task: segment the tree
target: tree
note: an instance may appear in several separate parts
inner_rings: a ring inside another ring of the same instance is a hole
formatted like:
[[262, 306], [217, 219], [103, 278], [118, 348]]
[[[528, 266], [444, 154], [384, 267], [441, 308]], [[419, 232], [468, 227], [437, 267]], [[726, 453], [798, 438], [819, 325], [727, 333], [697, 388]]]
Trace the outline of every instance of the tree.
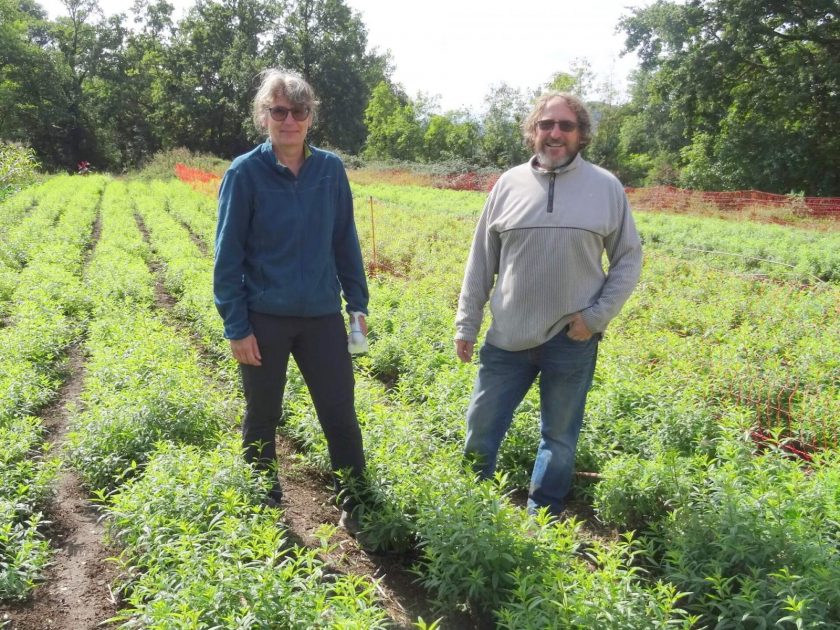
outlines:
[[0, 138], [18, 142], [32, 147], [45, 167], [55, 168], [70, 161], [65, 141], [73, 124], [68, 96], [71, 92], [71, 76], [60, 55], [51, 45], [48, 22], [42, 10], [32, 0], [0, 0], [0, 112]]
[[678, 162], [683, 140], [682, 136], [672, 133], [677, 126], [668, 124], [667, 112], [650, 89], [651, 73], [640, 70], [632, 75], [632, 97], [630, 101], [619, 105], [606, 102], [588, 103], [593, 115], [595, 133], [587, 151], [588, 159], [608, 169], [617, 175], [626, 186], [656, 185], [675, 185], [680, 182], [675, 166]]
[[321, 101], [319, 119], [310, 133], [313, 142], [326, 144], [355, 153], [363, 146], [366, 136], [365, 113], [371, 93], [376, 85], [387, 78], [390, 72], [388, 57], [367, 50], [367, 32], [359, 14], [350, 10], [343, 0], [296, 0], [289, 8], [282, 31], [274, 43], [273, 50], [285, 67], [299, 71], [313, 86]]
[[251, 121], [251, 101], [256, 89], [255, 80], [260, 70], [269, 65], [270, 51], [266, 39], [279, 34], [281, 4], [267, 0], [200, 0], [180, 23], [170, 45], [161, 52], [161, 70], [153, 77], [150, 107], [151, 121], [165, 148], [184, 146], [194, 150], [230, 157], [243, 152], [252, 146], [257, 136]]
[[546, 91], [554, 91], [571, 93], [583, 98], [588, 97], [592, 91], [595, 76], [591, 68], [590, 62], [584, 58], [574, 58], [571, 63], [569, 72], [558, 72], [554, 74], [549, 82], [544, 86]]
[[[626, 185], [636, 185], [633, 176], [626, 170], [621, 140], [621, 126], [627, 115], [627, 107], [603, 105], [599, 107], [600, 116], [597, 128], [589, 145], [586, 149], [587, 159], [611, 171]], [[588, 108], [593, 109], [590, 103]]]
[[67, 14], [50, 23], [33, 0], [0, 0], [0, 138], [31, 145], [45, 166], [70, 168], [83, 158], [101, 169], [118, 169], [139, 164], [157, 150], [180, 146], [229, 158], [250, 148], [260, 135], [251, 123], [251, 104], [261, 69], [280, 66], [298, 71], [312, 83], [321, 101], [320, 118], [311, 132], [312, 142], [358, 152], [365, 140], [364, 114], [372, 89], [390, 73], [388, 56], [366, 51], [367, 33], [360, 17], [339, 0], [198, 0], [184, 19], [174, 26], [172, 18], [173, 4], [167, 0], [134, 0], [132, 29], [127, 28], [125, 15], [104, 17], [97, 0], [62, 0]]
[[475, 163], [478, 154], [480, 137], [478, 123], [469, 112], [465, 111], [451, 111], [444, 114], [435, 114], [431, 116], [425, 130], [423, 138], [423, 156], [426, 161], [433, 162], [444, 160], [459, 160], [468, 164]]
[[374, 89], [365, 112], [364, 121], [368, 131], [367, 142], [364, 151], [365, 157], [377, 159], [417, 160], [423, 144], [423, 133], [417, 118], [413, 104], [403, 91], [383, 80]]
[[728, 188], [757, 188], [777, 192], [804, 191], [810, 194], [840, 195], [840, 45], [840, 25], [836, 0], [802, 0], [798, 2], [751, 0], [693, 0], [683, 5], [661, 0], [646, 8], [636, 10], [621, 23], [627, 33], [626, 48], [638, 51], [648, 80], [641, 116], [646, 118], [658, 145], [679, 156], [679, 166], [685, 170], [684, 183], [716, 183]]
[[49, 23], [32, 2], [20, 2], [17, 8], [8, 0], [0, 0], [3, 17], [0, 35], [4, 40], [0, 57], [0, 101], [4, 101], [0, 135], [26, 143], [33, 147], [46, 167], [72, 169], [82, 159], [92, 162], [99, 169], [113, 169], [137, 163], [155, 147], [148, 123], [148, 82], [142, 82], [138, 68], [145, 52], [127, 46], [134, 36], [124, 27], [124, 17], [120, 15], [104, 18], [96, 0], [65, 0], [66, 14]]
[[109, 113], [113, 110], [108, 76], [120, 76], [122, 47], [125, 32], [120, 15], [105, 19], [96, 0], [62, 0], [67, 13], [51, 24], [49, 33], [52, 45], [60, 52], [65, 72], [69, 73], [70, 81], [65, 84], [68, 127], [60, 138], [63, 144], [62, 160], [68, 168], [84, 158], [102, 168], [116, 165], [120, 159]]
[[501, 168], [507, 168], [526, 160], [529, 154], [528, 149], [524, 144], [521, 131], [521, 123], [527, 115], [526, 99], [520, 91], [504, 83], [492, 87], [485, 99], [488, 108], [482, 120], [481, 159], [485, 164]]
[[426, 161], [432, 162], [439, 161], [447, 155], [448, 151], [449, 138], [452, 132], [454, 125], [450, 118], [444, 115], [436, 114], [431, 117], [425, 131], [423, 138], [423, 156]]
[[158, 88], [165, 83], [170, 70], [167, 66], [168, 50], [176, 31], [172, 16], [174, 6], [165, 0], [136, 0], [132, 8], [134, 27], [126, 36], [122, 66], [111, 82], [111, 101], [116, 105], [108, 114], [118, 137], [122, 167], [138, 166], [155, 153], [162, 149], [169, 131], [165, 125], [155, 126], [169, 106], [163, 103]]

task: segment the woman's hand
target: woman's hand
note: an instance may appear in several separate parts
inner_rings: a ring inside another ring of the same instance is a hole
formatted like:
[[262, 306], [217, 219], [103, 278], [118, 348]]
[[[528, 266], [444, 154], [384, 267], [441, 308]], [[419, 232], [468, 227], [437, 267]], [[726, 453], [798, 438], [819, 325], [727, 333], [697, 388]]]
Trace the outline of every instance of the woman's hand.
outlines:
[[234, 358], [241, 364], [256, 366], [261, 366], [261, 357], [256, 338], [253, 333], [245, 338], [235, 340], [233, 339], [230, 340], [231, 351]]

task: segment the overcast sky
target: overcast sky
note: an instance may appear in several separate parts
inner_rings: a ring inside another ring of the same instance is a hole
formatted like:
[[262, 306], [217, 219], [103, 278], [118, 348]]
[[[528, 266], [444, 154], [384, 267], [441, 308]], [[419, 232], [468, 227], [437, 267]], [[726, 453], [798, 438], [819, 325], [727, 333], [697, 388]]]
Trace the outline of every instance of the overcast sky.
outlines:
[[[360, 14], [368, 29], [369, 45], [383, 51], [390, 50], [395, 69], [393, 78], [413, 97], [419, 92], [440, 96], [439, 102], [443, 110], [465, 107], [481, 112], [484, 98], [493, 84], [503, 82], [523, 90], [536, 88], [548, 81], [555, 72], [568, 70], [576, 57], [588, 60], [597, 76], [596, 86], [609, 79], [622, 93], [626, 88], [628, 75], [638, 62], [634, 54], [620, 57], [624, 36], [615, 32], [620, 16], [630, 14], [630, 8], [650, 5], [653, 0], [585, 0], [545, 2], [505, 0], [424, 0], [420, 2], [401, 2], [397, 0], [344, 0]], [[100, 5], [108, 15], [129, 9], [134, 0], [100, 0]], [[38, 0], [52, 18], [64, 12], [60, 0]], [[175, 15], [178, 19], [195, 0], [168, 0], [176, 6]]]

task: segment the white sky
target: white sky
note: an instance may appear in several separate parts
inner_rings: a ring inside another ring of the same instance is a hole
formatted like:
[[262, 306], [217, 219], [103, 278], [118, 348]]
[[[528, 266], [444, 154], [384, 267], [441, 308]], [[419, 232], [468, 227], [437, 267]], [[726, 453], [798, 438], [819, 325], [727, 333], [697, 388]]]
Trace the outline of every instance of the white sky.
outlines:
[[[390, 50], [395, 69], [393, 77], [414, 98], [420, 91], [430, 96], [439, 95], [439, 104], [443, 110], [468, 107], [479, 113], [483, 108], [483, 100], [491, 86], [503, 82], [523, 90], [534, 89], [547, 82], [556, 71], [569, 71], [573, 59], [586, 58], [596, 75], [595, 88], [608, 79], [622, 93], [626, 90], [628, 74], [638, 64], [635, 55], [619, 56], [623, 46], [623, 34], [614, 32], [620, 17], [630, 13], [630, 7], [648, 6], [654, 0], [584, 0], [545, 2], [530, 0], [427, 0], [409, 3], [398, 0], [345, 0], [349, 6], [360, 13], [368, 29], [369, 46], [378, 48], [380, 52]], [[100, 5], [108, 15], [129, 9], [134, 0], [100, 0]], [[39, 0], [52, 18], [64, 13], [60, 0]], [[176, 6], [175, 17], [179, 19], [194, 0], [168, 0]]]

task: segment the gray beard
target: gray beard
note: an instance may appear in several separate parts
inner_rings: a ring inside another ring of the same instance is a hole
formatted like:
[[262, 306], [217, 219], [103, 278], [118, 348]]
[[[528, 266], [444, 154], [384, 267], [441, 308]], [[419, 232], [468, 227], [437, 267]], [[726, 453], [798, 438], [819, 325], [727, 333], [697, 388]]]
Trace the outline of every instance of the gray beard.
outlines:
[[572, 155], [563, 161], [554, 161], [547, 157], [544, 152], [541, 151], [537, 153], [537, 161], [541, 168], [548, 170], [554, 170], [565, 166], [572, 162], [577, 154]]

